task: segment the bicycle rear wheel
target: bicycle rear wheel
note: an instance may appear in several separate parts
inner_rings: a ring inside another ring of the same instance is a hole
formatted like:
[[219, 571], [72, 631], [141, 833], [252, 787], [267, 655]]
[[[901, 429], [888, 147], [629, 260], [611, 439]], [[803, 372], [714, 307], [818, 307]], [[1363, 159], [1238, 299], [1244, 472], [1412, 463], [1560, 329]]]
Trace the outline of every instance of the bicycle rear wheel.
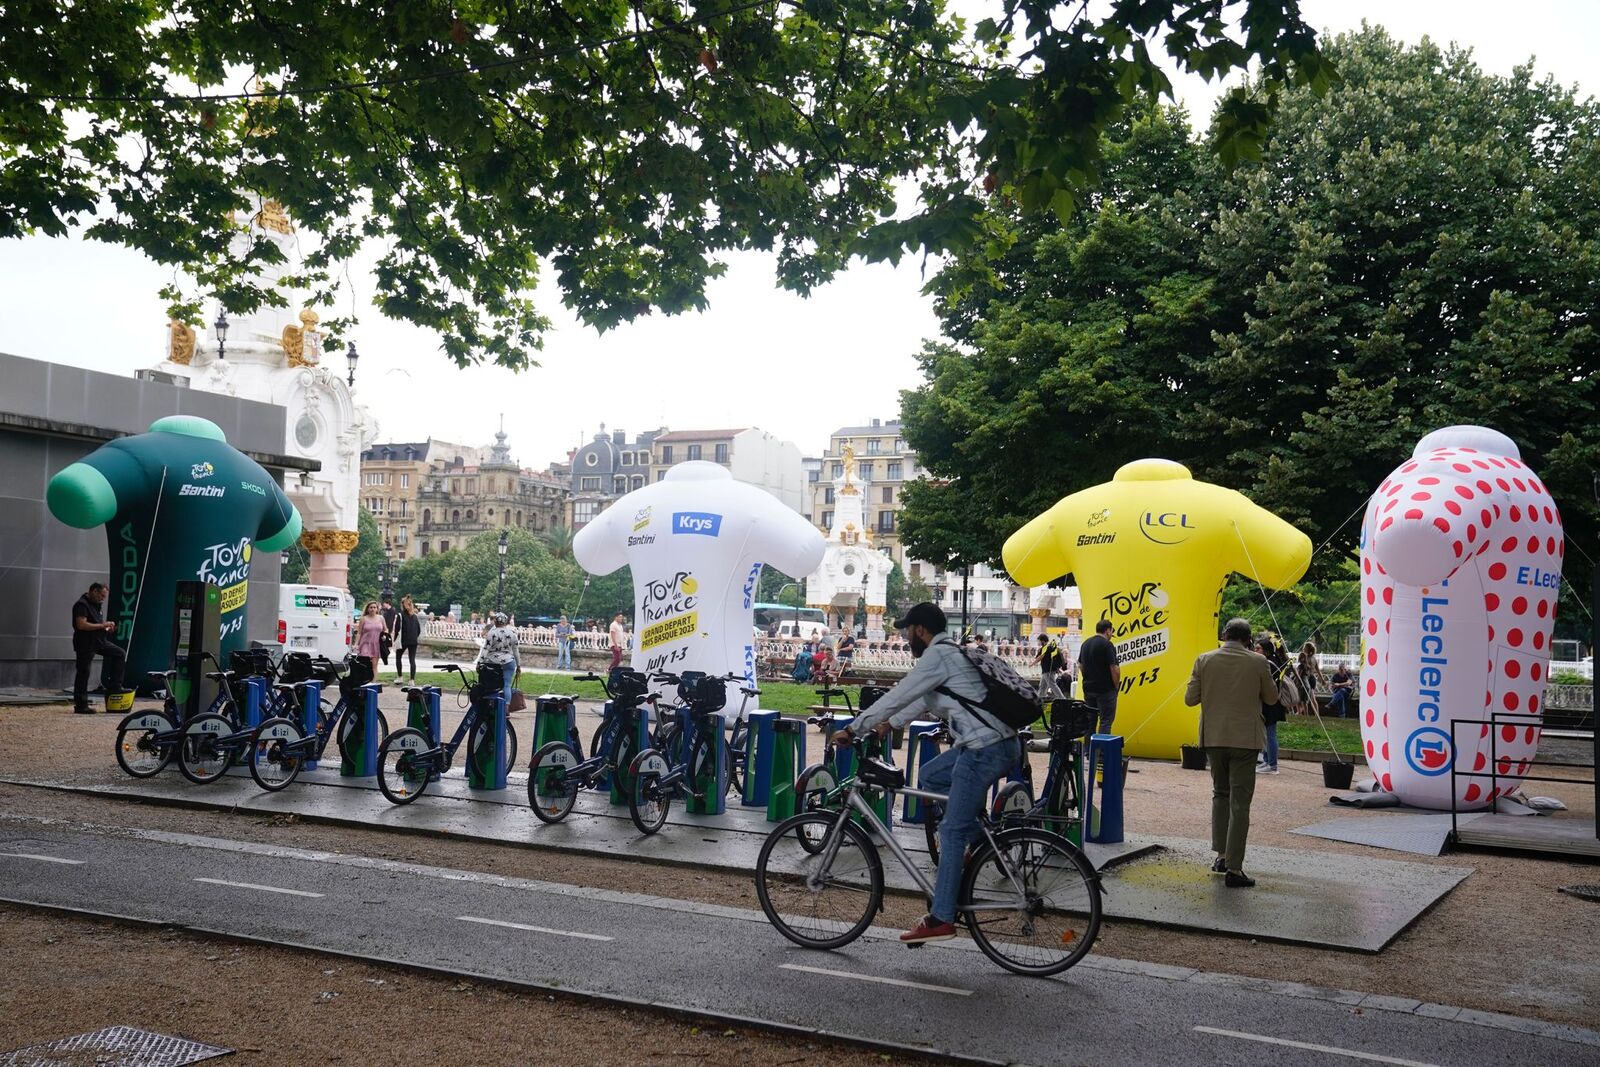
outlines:
[[225, 773], [233, 759], [235, 753], [218, 747], [217, 738], [234, 732], [233, 724], [222, 714], [206, 713], [189, 720], [177, 747], [180, 773], [193, 783], [202, 785], [214, 782]]
[[882, 901], [883, 873], [881, 863], [865, 832], [847, 819], [843, 821], [843, 834], [829, 868], [822, 870], [826, 849], [811, 853], [797, 843], [812, 839], [825, 844], [827, 834], [839, 824], [843, 813], [823, 811], [803, 812], [778, 825], [765, 839], [756, 864], [756, 889], [761, 906], [768, 920], [789, 940], [806, 948], [834, 949], [854, 941], [869, 927]]
[[408, 804], [422, 795], [426, 791], [433, 769], [432, 762], [421, 759], [421, 754], [434, 748], [430, 738], [419, 730], [407, 727], [385, 737], [378, 754], [377, 769], [377, 783], [383, 796], [396, 805]]
[[573, 810], [580, 783], [569, 776], [569, 772], [579, 764], [579, 758], [566, 741], [551, 741], [537, 751], [531, 761], [528, 786], [530, 806], [537, 818], [546, 823], [559, 823]]
[[290, 751], [287, 747], [301, 740], [302, 735], [297, 725], [290, 718], [276, 717], [264, 721], [253, 736], [248, 755], [249, 771], [258, 786], [267, 791], [274, 792], [285, 788], [295, 780], [304, 762], [297, 746]]
[[175, 730], [175, 724], [168, 716], [151, 712], [132, 712], [119, 723], [115, 751], [117, 763], [126, 774], [141, 779], [154, 776], [167, 766], [174, 754], [174, 746], [156, 743], [157, 735]]
[[664, 826], [670, 813], [672, 788], [663, 788], [659, 782], [670, 770], [666, 759], [654, 749], [646, 749], [637, 756], [628, 770], [632, 785], [628, 795], [630, 816], [641, 833], [652, 836]]
[[[1066, 839], [1038, 828], [1029, 826], [1003, 830], [995, 836], [999, 851], [982, 840], [964, 873], [959, 897], [962, 916], [980, 949], [1003, 968], [1018, 974], [1039, 976], [1056, 974], [1073, 966], [1088, 953], [1097, 936], [1101, 920], [1101, 897], [1098, 873], [1084, 855]], [[1024, 886], [1020, 900], [1012, 875]], [[964, 910], [972, 904], [987, 905], [980, 910]]]

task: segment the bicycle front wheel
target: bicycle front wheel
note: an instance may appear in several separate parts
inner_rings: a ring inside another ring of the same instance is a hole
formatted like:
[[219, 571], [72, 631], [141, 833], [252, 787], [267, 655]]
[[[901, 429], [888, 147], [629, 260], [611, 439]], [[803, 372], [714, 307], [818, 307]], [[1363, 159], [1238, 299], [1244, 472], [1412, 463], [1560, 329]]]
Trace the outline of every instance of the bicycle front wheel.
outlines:
[[672, 788], [663, 788], [660, 783], [670, 770], [667, 760], [655, 749], [645, 749], [634, 761], [629, 770], [632, 787], [628, 795], [630, 816], [640, 832], [652, 836], [664, 826], [670, 813]]
[[269, 792], [281, 791], [295, 780], [303, 764], [297, 743], [302, 740], [302, 735], [297, 725], [288, 717], [276, 717], [264, 721], [253, 736], [249, 754], [249, 771], [258, 786]]
[[224, 715], [213, 713], [206, 713], [189, 720], [178, 745], [178, 758], [180, 773], [193, 783], [202, 785], [214, 782], [224, 774], [232, 761], [234, 753], [218, 747], [217, 739], [233, 732], [233, 725]]
[[[792, 942], [808, 949], [835, 949], [852, 942], [868, 929], [881, 904], [884, 876], [880, 860], [866, 833], [838, 812], [814, 811], [801, 813], [778, 825], [765, 839], [756, 863], [756, 890], [767, 920]], [[842, 826], [842, 836], [830, 863], [823, 867], [828, 852], [825, 846], [815, 853], [799, 846], [810, 839], [826, 844], [827, 834]]]
[[580, 783], [569, 774], [580, 762], [572, 748], [565, 741], [551, 741], [536, 752], [531, 762], [528, 785], [530, 806], [537, 818], [546, 823], [559, 823], [573, 810]]
[[377, 766], [377, 781], [380, 791], [386, 799], [397, 805], [409, 804], [426, 791], [434, 767], [431, 761], [423, 758], [422, 754], [431, 751], [434, 747], [429, 737], [419, 730], [407, 727], [386, 736], [378, 753]]
[[174, 746], [157, 742], [158, 736], [176, 729], [173, 721], [167, 716], [151, 712], [132, 712], [119, 723], [115, 751], [117, 763], [126, 774], [141, 779], [154, 776], [167, 766], [173, 755]]
[[1034, 826], [1002, 830], [995, 838], [999, 851], [983, 840], [965, 870], [960, 891], [961, 911], [974, 940], [983, 952], [1003, 968], [1021, 975], [1050, 976], [1072, 967], [1088, 953], [1097, 936], [1101, 920], [1101, 897], [1098, 873], [1082, 852], [1064, 838]]

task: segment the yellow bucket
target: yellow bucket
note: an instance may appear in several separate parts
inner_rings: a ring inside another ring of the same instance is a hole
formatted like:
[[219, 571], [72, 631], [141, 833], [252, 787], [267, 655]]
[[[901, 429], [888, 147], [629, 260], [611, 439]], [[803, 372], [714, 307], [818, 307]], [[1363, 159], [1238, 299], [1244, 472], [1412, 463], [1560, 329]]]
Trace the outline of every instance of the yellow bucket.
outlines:
[[120, 712], [125, 713], [131, 711], [133, 706], [134, 691], [129, 689], [108, 691], [105, 697], [106, 708], [107, 712]]

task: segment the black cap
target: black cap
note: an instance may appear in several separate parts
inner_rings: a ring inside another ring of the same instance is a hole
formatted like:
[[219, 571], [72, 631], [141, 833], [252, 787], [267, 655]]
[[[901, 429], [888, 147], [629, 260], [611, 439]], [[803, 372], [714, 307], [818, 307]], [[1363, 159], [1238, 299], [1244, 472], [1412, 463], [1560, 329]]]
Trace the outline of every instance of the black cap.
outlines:
[[943, 633], [948, 625], [944, 612], [936, 605], [930, 602], [921, 602], [909, 609], [904, 617], [895, 621], [893, 625], [896, 630], [901, 630], [913, 625], [920, 625], [935, 633]]

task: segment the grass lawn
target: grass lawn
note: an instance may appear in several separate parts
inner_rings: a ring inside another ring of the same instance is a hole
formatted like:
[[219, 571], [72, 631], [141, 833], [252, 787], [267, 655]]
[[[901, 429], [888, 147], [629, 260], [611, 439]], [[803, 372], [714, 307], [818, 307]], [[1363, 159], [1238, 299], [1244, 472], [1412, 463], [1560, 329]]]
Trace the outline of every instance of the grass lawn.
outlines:
[[[1277, 734], [1280, 748], [1319, 750], [1328, 750], [1328, 740], [1315, 718], [1297, 716], [1279, 724]], [[1360, 754], [1363, 749], [1357, 720], [1324, 717], [1322, 721], [1333, 741], [1334, 751], [1347, 754]]]

